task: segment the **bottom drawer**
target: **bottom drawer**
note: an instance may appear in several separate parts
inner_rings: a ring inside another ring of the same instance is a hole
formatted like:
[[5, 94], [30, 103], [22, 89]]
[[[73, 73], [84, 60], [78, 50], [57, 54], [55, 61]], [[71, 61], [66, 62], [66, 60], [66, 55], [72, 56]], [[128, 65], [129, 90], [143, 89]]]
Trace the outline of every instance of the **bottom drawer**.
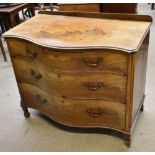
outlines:
[[76, 100], [60, 98], [52, 95], [35, 86], [33, 86], [29, 84], [20, 83], [19, 86], [21, 94], [22, 99], [24, 103], [27, 107], [31, 107], [39, 110], [58, 122], [66, 125], [78, 127], [107, 127], [116, 129], [120, 130], [124, 130], [125, 124], [125, 105], [121, 103], [117, 102], [108, 101], [100, 100]]

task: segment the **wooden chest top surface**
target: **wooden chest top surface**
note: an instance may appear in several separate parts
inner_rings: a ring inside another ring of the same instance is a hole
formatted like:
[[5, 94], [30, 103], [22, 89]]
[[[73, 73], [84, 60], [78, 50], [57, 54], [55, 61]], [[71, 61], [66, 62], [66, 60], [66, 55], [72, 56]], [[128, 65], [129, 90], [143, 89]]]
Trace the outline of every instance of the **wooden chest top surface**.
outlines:
[[58, 15], [39, 14], [34, 17], [14, 28], [5, 33], [3, 37], [13, 37], [22, 38], [47, 47], [60, 48], [111, 48], [118, 49], [130, 52], [137, 50], [150, 27], [151, 21], [140, 21], [132, 20], [110, 19], [105, 18], [101, 19], [97, 18], [77, 17], [72, 16]]

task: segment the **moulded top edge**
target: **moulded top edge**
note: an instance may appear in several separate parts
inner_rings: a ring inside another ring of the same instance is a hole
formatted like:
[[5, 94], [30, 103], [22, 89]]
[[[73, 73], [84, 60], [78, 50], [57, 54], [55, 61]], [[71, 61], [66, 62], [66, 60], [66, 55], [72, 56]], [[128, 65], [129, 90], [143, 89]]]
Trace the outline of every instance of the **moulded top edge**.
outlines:
[[[15, 27], [7, 32], [3, 34], [3, 37], [8, 38], [8, 37], [21, 38], [49, 48], [73, 49], [81, 49], [92, 48], [94, 49], [99, 48], [116, 49], [120, 49], [129, 53], [137, 51], [149, 30], [151, 25], [151, 21], [129, 20], [125, 20], [117, 19], [113, 20], [111, 19], [91, 18], [79, 17], [75, 17], [69, 12], [66, 13], [73, 16], [60, 15], [56, 15], [59, 13], [49, 14], [39, 14], [23, 23]], [[125, 16], [136, 17], [140, 18], [140, 15], [122, 15]], [[75, 13], [74, 13], [76, 16], [82, 13]], [[91, 13], [83, 13], [85, 16]], [[113, 16], [110, 14], [105, 14], [109, 16]], [[147, 16], [144, 17], [147, 18]], [[63, 12], [58, 12], [61, 13]], [[117, 15], [112, 15], [115, 16]]]

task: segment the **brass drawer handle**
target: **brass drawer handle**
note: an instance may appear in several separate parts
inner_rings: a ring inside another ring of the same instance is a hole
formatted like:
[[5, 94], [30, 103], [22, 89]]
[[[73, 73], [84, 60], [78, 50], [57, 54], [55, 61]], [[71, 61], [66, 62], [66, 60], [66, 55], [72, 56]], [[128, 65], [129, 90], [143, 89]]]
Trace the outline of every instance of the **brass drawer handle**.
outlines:
[[42, 104], [47, 104], [47, 99], [43, 98], [39, 95], [37, 93], [36, 98], [37, 96], [37, 101]]
[[26, 48], [26, 53], [29, 58], [33, 59], [37, 56], [37, 52], [32, 51], [34, 52], [32, 52], [30, 49]]
[[33, 77], [38, 80], [43, 76], [39, 73], [36, 73], [35, 71], [31, 69], [30, 72]]
[[90, 82], [87, 82], [83, 84], [89, 89], [89, 90], [94, 91], [101, 89], [100, 88], [104, 86], [104, 84], [100, 82], [99, 82], [96, 84], [94, 84]]
[[96, 58], [96, 62], [91, 62], [90, 63], [89, 58], [85, 57], [84, 59], [83, 57], [83, 63], [87, 64], [88, 67], [93, 67], [91, 68], [95, 67], [99, 66], [99, 65], [103, 60], [103, 58], [102, 57], [98, 57]]
[[100, 116], [104, 113], [103, 109], [99, 108], [95, 108], [93, 109], [87, 109], [87, 113], [88, 113], [90, 117], [94, 117], [95, 118]]

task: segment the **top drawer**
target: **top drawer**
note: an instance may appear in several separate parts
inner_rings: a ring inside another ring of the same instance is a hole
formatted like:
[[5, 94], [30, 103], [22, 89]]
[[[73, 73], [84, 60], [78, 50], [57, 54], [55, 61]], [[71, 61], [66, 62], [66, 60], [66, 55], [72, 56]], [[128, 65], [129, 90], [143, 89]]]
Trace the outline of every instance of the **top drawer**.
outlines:
[[87, 49], [75, 50], [57, 50], [53, 49], [49, 50], [39, 47], [26, 41], [11, 39], [9, 39], [8, 42], [10, 54], [12, 57], [16, 57], [21, 56], [34, 61], [44, 66], [45, 67], [54, 71], [65, 72], [110, 72], [118, 74], [126, 75], [127, 73], [127, 58], [128, 58], [126, 54], [112, 50], [102, 50], [97, 49], [91, 50]]

